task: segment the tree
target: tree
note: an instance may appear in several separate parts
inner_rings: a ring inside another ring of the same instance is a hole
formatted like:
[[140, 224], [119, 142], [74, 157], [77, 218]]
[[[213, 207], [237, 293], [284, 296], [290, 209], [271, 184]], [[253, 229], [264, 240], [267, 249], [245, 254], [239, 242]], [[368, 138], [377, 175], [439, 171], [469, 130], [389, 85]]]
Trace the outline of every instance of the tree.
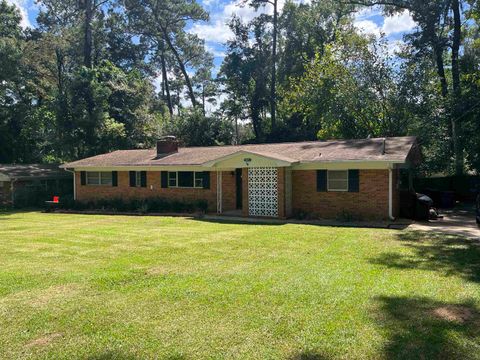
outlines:
[[[368, 0], [364, 1], [349, 1], [351, 3], [369, 6], [383, 5], [387, 13], [391, 13], [408, 10], [419, 25], [419, 31], [407, 37], [419, 52], [425, 54], [430, 53], [435, 59], [439, 81], [441, 86], [441, 93], [445, 100], [446, 108], [449, 114], [451, 124], [450, 128], [455, 165], [455, 173], [460, 176], [464, 170], [464, 146], [462, 142], [462, 125], [460, 120], [461, 112], [461, 76], [459, 62], [459, 57], [462, 38], [462, 18], [459, 0], [394, 0], [384, 1]], [[452, 69], [451, 73], [453, 90], [453, 95], [449, 96], [449, 86], [444, 61], [444, 54], [451, 48], [450, 56]]]
[[[197, 106], [197, 102], [195, 96], [192, 83], [189, 75], [187, 69], [188, 58], [193, 47], [199, 43], [204, 44], [198, 37], [186, 33], [185, 28], [189, 21], [203, 21], [208, 19], [208, 14], [193, 0], [125, 0], [124, 4], [133, 31], [145, 38], [151, 45], [155, 47], [154, 52], [160, 55], [161, 63], [164, 67], [165, 53], [166, 49], [171, 52], [175, 61], [183, 76], [187, 90], [188, 95], [193, 106]], [[167, 71], [162, 67], [164, 82], [168, 81], [166, 75]]]
[[250, 117], [256, 142], [264, 141], [266, 113], [269, 103], [269, 96], [268, 87], [269, 75], [268, 66], [270, 58], [269, 42], [270, 38], [265, 30], [266, 23], [260, 19], [254, 19], [250, 24], [244, 24], [239, 18], [235, 17], [230, 21], [230, 27], [235, 36], [234, 39], [227, 43], [227, 54], [221, 67], [220, 76], [227, 95], [229, 100], [243, 104]]
[[[271, 128], [271, 132], [274, 133], [276, 125], [276, 113], [277, 93], [276, 93], [277, 53], [278, 22], [279, 13], [278, 15], [278, 0], [245, 0], [245, 3], [249, 3], [252, 7], [258, 10], [259, 7], [269, 5], [273, 6], [271, 19], [272, 27], [272, 37], [271, 41], [272, 45], [270, 67], [271, 65], [270, 94], [270, 108]], [[263, 19], [269, 19], [264, 16]]]
[[380, 137], [404, 135], [408, 117], [401, 109], [402, 103], [398, 97], [399, 89], [398, 80], [392, 66], [386, 43], [382, 41], [378, 43], [373, 40], [368, 40], [355, 34], [348, 37], [342, 37], [337, 44], [326, 46], [323, 55], [318, 54], [312, 63], [307, 66], [303, 76], [293, 81], [283, 94], [284, 100], [281, 105], [283, 116], [297, 122], [297, 127], [290, 126], [290, 132], [297, 138], [315, 139]]

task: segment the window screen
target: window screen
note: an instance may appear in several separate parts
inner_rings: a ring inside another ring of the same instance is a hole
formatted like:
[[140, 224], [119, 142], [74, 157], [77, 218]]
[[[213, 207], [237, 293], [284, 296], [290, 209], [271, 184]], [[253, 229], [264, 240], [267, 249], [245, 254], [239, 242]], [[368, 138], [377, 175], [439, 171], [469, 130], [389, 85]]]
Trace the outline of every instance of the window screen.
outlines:
[[135, 176], [136, 180], [135, 183], [136, 187], [141, 187], [141, 172], [139, 171], [136, 172], [136, 178]]
[[346, 171], [328, 171], [328, 191], [348, 191], [348, 170], [344, 170]]
[[177, 172], [168, 172], [168, 186], [171, 187], [177, 187]]
[[194, 187], [194, 174], [193, 172], [181, 171], [183, 172], [178, 172], [178, 186], [181, 187]]
[[112, 173], [110, 172], [87, 172], [86, 175], [86, 180], [87, 185], [112, 185]]

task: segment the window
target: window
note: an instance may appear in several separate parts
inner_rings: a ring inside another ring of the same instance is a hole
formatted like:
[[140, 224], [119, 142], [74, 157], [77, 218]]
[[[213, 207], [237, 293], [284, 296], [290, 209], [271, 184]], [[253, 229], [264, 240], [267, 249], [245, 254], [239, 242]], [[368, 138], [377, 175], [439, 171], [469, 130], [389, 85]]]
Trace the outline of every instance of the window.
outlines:
[[168, 186], [171, 187], [177, 187], [177, 172], [168, 172]]
[[193, 172], [181, 171], [182, 172], [178, 172], [178, 187], [190, 188], [194, 187], [194, 174]]
[[195, 172], [194, 175], [195, 176], [194, 183], [194, 187], [197, 188], [203, 188], [204, 186], [204, 181], [203, 174], [201, 173]]
[[135, 186], [137, 187], [141, 187], [141, 173], [140, 171], [136, 171], [135, 178]]
[[86, 184], [89, 185], [112, 185], [112, 173], [110, 172], [87, 172], [86, 175]]
[[191, 188], [204, 188], [204, 178], [203, 172], [180, 171], [178, 172], [168, 172], [168, 187]]
[[327, 180], [328, 187], [328, 191], [348, 191], [348, 170], [344, 170], [346, 171], [328, 171], [328, 182]]

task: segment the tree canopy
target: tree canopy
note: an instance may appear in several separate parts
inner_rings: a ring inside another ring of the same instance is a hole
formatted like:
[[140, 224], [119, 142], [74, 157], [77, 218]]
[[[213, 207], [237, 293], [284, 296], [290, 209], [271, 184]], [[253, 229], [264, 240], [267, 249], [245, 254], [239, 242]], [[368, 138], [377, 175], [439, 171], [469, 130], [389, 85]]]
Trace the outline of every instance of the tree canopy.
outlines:
[[[476, 0], [390, 0], [331, 0], [304, 2], [289, 0], [282, 6], [275, 0], [243, 0], [240, 5], [260, 10], [250, 22], [234, 15], [228, 23], [232, 36], [225, 45], [225, 58], [216, 69], [213, 56], [203, 40], [189, 29], [195, 24], [209, 22], [209, 14], [197, 0], [39, 0], [40, 8], [35, 28], [22, 28], [18, 8], [0, 0], [0, 162], [61, 162], [114, 150], [151, 147], [159, 136], [174, 134], [186, 145], [206, 145], [418, 135], [424, 154], [423, 172], [460, 173], [480, 170], [480, 2]], [[417, 25], [395, 49], [385, 35], [375, 36], [363, 33], [355, 25], [355, 15], [371, 6], [380, 9], [387, 16], [408, 12]]]

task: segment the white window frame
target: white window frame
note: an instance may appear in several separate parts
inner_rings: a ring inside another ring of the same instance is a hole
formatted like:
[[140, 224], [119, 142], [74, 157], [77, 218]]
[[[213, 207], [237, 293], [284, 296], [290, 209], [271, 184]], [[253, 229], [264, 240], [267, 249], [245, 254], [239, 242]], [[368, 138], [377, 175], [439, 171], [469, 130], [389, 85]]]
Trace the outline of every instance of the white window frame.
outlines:
[[[178, 188], [178, 172], [173, 172], [169, 171], [168, 174], [168, 187], [171, 188]], [[174, 180], [173, 179], [173, 178], [171, 179], [170, 174], [175, 174], [175, 185], [173, 186], [170, 185], [170, 180]]]
[[[327, 191], [330, 192], [348, 192], [349, 188], [349, 171], [347, 170], [328, 170], [327, 173]], [[346, 187], [345, 189], [341, 189], [337, 188], [338, 189], [332, 188], [330, 186], [330, 173], [346, 173]]]
[[[91, 171], [87, 171], [86, 174], [86, 185], [89, 186], [112, 186], [112, 177], [111, 172], [103, 172]], [[94, 173], [98, 174], [98, 183], [89, 183], [89, 174], [91, 174]], [[102, 184], [102, 173], [110, 173], [110, 182], [105, 184]]]
[[[195, 189], [202, 189], [204, 188], [203, 177], [200, 175], [198, 175], [199, 176], [198, 180], [201, 180], [201, 186], [196, 186], [197, 177], [197, 175], [202, 173], [203, 172], [192, 171], [190, 172], [193, 172], [193, 187], [178, 186], [179, 181], [178, 180], [178, 171], [169, 171], [168, 174], [168, 187], [171, 188]], [[171, 186], [170, 183], [171, 177], [170, 179], [170, 174], [173, 174], [171, 173], [175, 173], [175, 186]]]

